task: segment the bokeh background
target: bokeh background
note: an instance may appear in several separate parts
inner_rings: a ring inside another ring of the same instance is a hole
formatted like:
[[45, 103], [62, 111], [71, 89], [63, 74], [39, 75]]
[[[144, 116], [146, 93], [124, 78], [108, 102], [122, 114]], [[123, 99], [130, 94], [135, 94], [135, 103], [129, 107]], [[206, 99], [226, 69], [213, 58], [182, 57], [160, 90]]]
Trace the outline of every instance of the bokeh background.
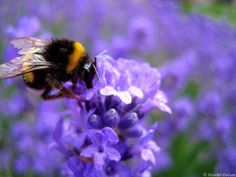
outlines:
[[[173, 115], [152, 113], [152, 121], [159, 121], [155, 139], [161, 150], [157, 157], [157, 163], [152, 175], [156, 177], [194, 177], [203, 176], [203, 173], [216, 173], [236, 175], [236, 59], [236, 1], [232, 0], [146, 0], [121, 0], [117, 1], [101, 0], [75, 0], [71, 1], [63, 0], [54, 1], [46, 0], [37, 1], [23, 0], [19, 1], [7, 0], [0, 0], [0, 54], [1, 62], [8, 61], [16, 56], [16, 50], [10, 46], [10, 40], [18, 37], [33, 36], [43, 38], [67, 38], [82, 41], [92, 57], [107, 49], [108, 54], [116, 58], [120, 57], [148, 61], [153, 66], [159, 68], [162, 75], [162, 89], [166, 92]], [[10, 80], [0, 81], [0, 176], [4, 177], [21, 176], [33, 177], [48, 176], [61, 176], [62, 167], [60, 154], [55, 154], [47, 148], [52, 142], [52, 133], [59, 116], [58, 112], [66, 109], [64, 100], [50, 101], [46, 102], [39, 99], [40, 93], [27, 89], [24, 85], [21, 78], [15, 78]]]

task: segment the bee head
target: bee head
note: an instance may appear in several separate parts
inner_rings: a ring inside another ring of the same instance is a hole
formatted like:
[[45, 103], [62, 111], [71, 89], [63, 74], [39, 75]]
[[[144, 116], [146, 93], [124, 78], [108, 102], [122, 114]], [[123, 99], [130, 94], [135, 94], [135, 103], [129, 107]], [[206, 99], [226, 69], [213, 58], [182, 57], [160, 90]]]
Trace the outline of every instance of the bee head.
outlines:
[[83, 79], [87, 87], [87, 88], [91, 88], [93, 87], [92, 82], [95, 74], [95, 70], [94, 65], [95, 62], [89, 62], [91, 63], [86, 63], [84, 67], [84, 77]]
[[96, 60], [90, 60], [87, 58], [81, 67], [79, 71], [80, 71], [80, 77], [85, 83], [87, 87], [87, 88], [91, 88], [93, 87], [93, 83], [92, 82], [94, 77], [96, 73]]

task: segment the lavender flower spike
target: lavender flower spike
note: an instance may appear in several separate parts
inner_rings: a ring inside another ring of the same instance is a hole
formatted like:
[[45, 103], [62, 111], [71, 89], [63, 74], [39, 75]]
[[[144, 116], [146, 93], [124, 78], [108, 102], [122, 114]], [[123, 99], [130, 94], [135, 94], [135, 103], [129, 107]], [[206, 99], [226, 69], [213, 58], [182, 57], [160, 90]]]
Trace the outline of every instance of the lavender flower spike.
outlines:
[[163, 111], [170, 112], [170, 108], [166, 104], [167, 100], [164, 93], [159, 89], [161, 77], [157, 69], [153, 68], [146, 63], [123, 59], [114, 60], [112, 57], [102, 54], [97, 57], [97, 67], [100, 80], [95, 78], [93, 82], [94, 87], [88, 90], [83, 83], [79, 82], [78, 89], [79, 96], [85, 98], [85, 102], [77, 102], [74, 100], [70, 100], [68, 105], [72, 112], [71, 119], [60, 119], [54, 132], [54, 138], [56, 147], [65, 157], [68, 168], [68, 174], [72, 173], [75, 177], [82, 176], [100, 177], [113, 176], [120, 176], [124, 177], [135, 176], [142, 176], [150, 173], [152, 167], [156, 162], [156, 153], [160, 150], [156, 143], [151, 139], [156, 128], [156, 124], [152, 125], [148, 125], [148, 114], [153, 110], [157, 108]]

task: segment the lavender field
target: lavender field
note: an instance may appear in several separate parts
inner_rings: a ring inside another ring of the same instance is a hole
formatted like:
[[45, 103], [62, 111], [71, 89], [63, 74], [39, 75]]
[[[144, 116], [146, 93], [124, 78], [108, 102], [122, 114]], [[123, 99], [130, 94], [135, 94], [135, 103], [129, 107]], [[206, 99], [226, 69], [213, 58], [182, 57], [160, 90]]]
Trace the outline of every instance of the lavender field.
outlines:
[[[63, 38], [79, 41], [84, 45], [87, 51], [92, 58], [96, 57], [98, 76], [93, 78], [93, 88], [87, 88], [80, 78], [74, 92], [86, 101], [83, 102], [68, 98], [63, 98], [52, 100], [43, 100], [40, 96], [41, 92], [30, 89], [24, 84], [21, 76], [0, 81], [0, 177], [161, 177], [187, 177], [236, 176], [236, 19], [236, 1], [192, 0], [121, 0], [117, 1], [101, 0], [76, 0], [70, 1], [62, 0], [54, 1], [46, 0], [36, 1], [24, 0], [18, 1], [8, 0], [0, 0], [0, 63], [8, 62], [18, 56], [17, 51], [11, 44], [11, 40], [22, 37], [35, 37], [45, 39]], [[71, 82], [65, 82], [64, 86], [71, 89]]]

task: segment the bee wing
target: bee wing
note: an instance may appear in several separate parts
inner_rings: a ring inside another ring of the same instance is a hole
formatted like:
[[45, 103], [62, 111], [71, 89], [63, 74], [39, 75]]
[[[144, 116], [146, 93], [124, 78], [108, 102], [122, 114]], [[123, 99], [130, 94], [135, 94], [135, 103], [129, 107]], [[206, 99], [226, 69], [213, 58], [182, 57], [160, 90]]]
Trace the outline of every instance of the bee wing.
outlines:
[[16, 58], [7, 63], [1, 64], [0, 67], [0, 79], [4, 79], [14, 77], [20, 75], [36, 70], [51, 68], [56, 68], [56, 66], [55, 65], [51, 63], [46, 61], [41, 55], [37, 54], [29, 54], [19, 57]]
[[25, 38], [19, 38], [11, 41], [12, 45], [16, 48], [20, 50], [18, 52], [19, 54], [36, 53], [40, 53], [44, 51], [46, 45], [47, 45], [52, 41], [50, 40], [42, 39], [31, 37], [27, 37]]

